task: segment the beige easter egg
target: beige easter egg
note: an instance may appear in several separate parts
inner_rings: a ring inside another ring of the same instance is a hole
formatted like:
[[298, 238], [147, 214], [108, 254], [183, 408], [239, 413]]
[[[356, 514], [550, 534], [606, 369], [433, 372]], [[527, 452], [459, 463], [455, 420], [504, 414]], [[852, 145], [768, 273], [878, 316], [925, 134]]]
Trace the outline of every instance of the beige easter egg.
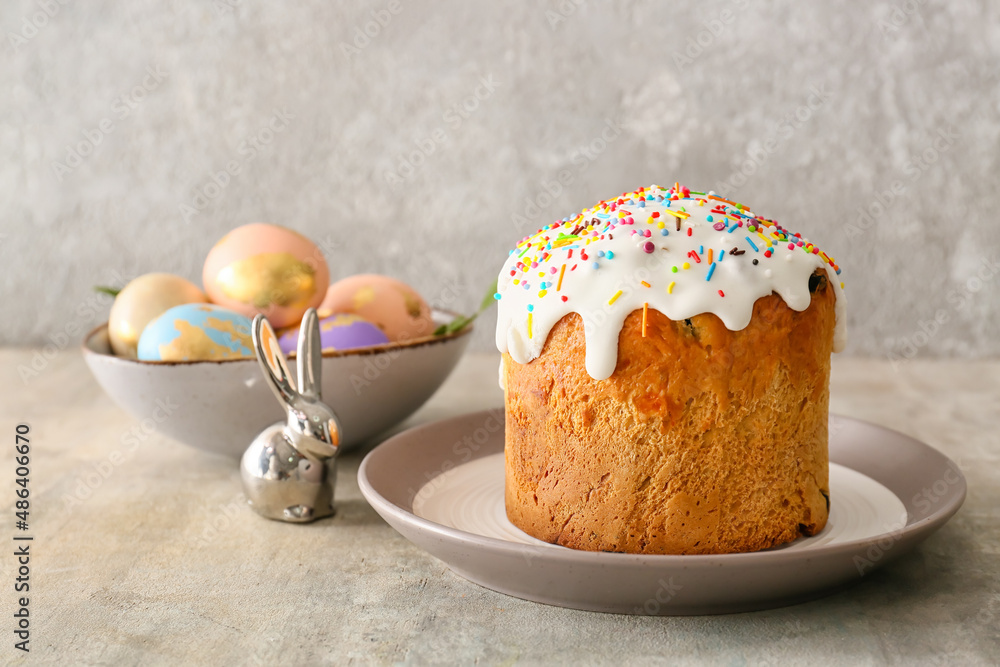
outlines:
[[109, 316], [109, 337], [112, 349], [116, 355], [137, 359], [137, 345], [143, 330], [147, 324], [169, 309], [179, 305], [206, 302], [206, 295], [190, 281], [175, 275], [164, 273], [149, 273], [138, 277], [129, 282], [116, 297]]

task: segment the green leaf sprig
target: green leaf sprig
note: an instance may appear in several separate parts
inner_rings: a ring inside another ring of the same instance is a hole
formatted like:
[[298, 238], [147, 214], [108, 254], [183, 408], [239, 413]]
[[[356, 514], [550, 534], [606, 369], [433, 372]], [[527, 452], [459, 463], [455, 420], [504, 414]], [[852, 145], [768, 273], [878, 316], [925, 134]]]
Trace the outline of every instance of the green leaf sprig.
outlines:
[[106, 294], [114, 298], [120, 293], [121, 289], [107, 286], [102, 286], [94, 286], [93, 288], [95, 292]]
[[494, 295], [497, 290], [498, 282], [494, 281], [481, 302], [479, 309], [470, 316], [460, 315], [454, 318], [451, 322], [441, 325], [434, 330], [434, 335], [438, 336], [450, 334], [460, 331], [470, 324], [483, 312], [493, 304], [495, 300]]

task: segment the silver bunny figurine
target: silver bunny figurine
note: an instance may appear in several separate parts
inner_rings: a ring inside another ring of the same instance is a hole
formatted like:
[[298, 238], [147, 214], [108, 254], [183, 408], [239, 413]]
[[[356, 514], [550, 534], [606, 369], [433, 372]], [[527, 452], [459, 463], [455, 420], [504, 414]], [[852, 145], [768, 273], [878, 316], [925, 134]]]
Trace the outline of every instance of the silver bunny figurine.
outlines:
[[298, 523], [310, 522], [334, 514], [335, 467], [341, 431], [336, 415], [321, 399], [321, 352], [318, 318], [315, 309], [308, 309], [301, 322], [297, 350], [298, 389], [293, 380], [273, 329], [263, 316], [257, 314], [252, 325], [252, 341], [265, 378], [287, 413], [287, 422], [274, 424], [257, 436], [242, 457], [241, 474], [244, 491], [252, 508], [267, 518]]

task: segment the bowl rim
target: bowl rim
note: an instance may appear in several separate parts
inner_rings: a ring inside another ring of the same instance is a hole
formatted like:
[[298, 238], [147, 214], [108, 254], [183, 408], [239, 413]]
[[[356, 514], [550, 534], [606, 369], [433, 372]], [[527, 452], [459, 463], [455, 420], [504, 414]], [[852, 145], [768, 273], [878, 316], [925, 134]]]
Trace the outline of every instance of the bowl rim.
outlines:
[[[469, 335], [474, 329], [475, 321], [469, 321], [458, 331], [440, 335], [428, 335], [401, 342], [394, 342], [345, 350], [327, 350], [322, 352], [322, 358], [331, 358], [374, 355], [392, 351], [409, 349], [442, 343]], [[145, 367], [162, 366], [193, 366], [204, 364], [257, 363], [256, 357], [204, 360], [176, 361], [145, 361], [118, 356], [112, 353], [100, 352], [90, 347], [90, 341], [110, 326], [108, 320], [91, 330], [84, 336], [80, 346], [84, 355], [100, 358], [108, 358], [122, 363]], [[452, 310], [431, 306], [432, 314], [440, 313], [452, 319], [462, 315]], [[295, 358], [296, 354], [292, 353], [289, 358]]]

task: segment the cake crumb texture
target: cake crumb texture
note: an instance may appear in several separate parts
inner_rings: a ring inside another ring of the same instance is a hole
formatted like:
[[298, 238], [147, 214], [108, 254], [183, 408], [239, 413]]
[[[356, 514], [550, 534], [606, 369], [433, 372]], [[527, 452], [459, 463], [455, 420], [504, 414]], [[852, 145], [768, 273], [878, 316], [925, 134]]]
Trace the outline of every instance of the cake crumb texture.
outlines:
[[674, 322], [656, 310], [647, 312], [646, 337], [642, 336], [642, 310], [631, 312], [620, 333], [617, 365], [609, 380], [594, 380], [585, 369], [583, 320], [576, 312], [565, 316], [551, 330], [540, 357], [522, 365], [503, 355], [506, 396], [506, 510], [511, 523], [538, 539], [576, 549], [651, 554], [702, 554], [744, 552], [768, 548], [820, 532], [828, 519], [828, 414], [830, 359], [833, 341], [835, 295], [820, 271], [815, 273], [810, 307], [794, 312], [775, 294], [757, 299], [749, 326], [732, 332], [712, 313]]

